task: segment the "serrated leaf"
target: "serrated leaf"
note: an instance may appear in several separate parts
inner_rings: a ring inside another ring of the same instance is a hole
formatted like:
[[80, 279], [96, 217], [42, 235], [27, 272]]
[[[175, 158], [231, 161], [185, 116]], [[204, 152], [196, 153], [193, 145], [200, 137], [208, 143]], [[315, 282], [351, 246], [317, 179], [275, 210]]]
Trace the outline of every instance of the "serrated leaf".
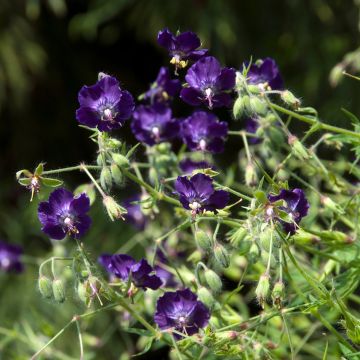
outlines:
[[43, 178], [42, 176], [41, 180], [42, 184], [49, 187], [57, 187], [62, 185], [63, 183], [63, 181], [58, 179], [50, 178]]

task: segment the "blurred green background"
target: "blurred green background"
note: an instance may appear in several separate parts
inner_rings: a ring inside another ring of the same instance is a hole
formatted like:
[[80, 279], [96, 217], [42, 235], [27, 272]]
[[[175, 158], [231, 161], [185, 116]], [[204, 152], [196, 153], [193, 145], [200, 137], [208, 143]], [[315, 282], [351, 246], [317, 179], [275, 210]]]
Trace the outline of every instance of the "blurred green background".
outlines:
[[[15, 171], [24, 168], [32, 169], [39, 162], [46, 161], [48, 169], [76, 164], [82, 161], [93, 162], [95, 149], [86, 132], [78, 127], [75, 118], [78, 91], [82, 85], [95, 83], [99, 70], [118, 76], [123, 86], [136, 96], [143, 92], [156, 77], [159, 67], [168, 62], [168, 55], [157, 45], [156, 38], [158, 30], [168, 26], [171, 30], [191, 30], [197, 32], [207, 48], [226, 65], [239, 68], [244, 60], [269, 56], [275, 58], [279, 65], [287, 87], [303, 100], [304, 105], [317, 108], [323, 121], [343, 126], [348, 122], [339, 109], [345, 107], [356, 114], [360, 114], [360, 88], [357, 82], [346, 78], [336, 86], [330, 85], [329, 76], [334, 66], [340, 62], [355, 72], [360, 66], [359, 56], [356, 52], [344, 59], [345, 55], [356, 50], [359, 45], [359, 16], [360, 2], [356, 0], [274, 0], [270, 1], [204, 0], [165, 1], [161, 0], [1, 0], [0, 5], [0, 115], [0, 238], [23, 245], [30, 256], [44, 256], [51, 248], [47, 239], [42, 237], [36, 217], [37, 200], [29, 206], [29, 194], [15, 182]], [[67, 307], [59, 308], [52, 304], [45, 305], [35, 291], [37, 266], [29, 264], [25, 274], [18, 276], [0, 275], [1, 288], [0, 325], [9, 328], [15, 325], [21, 334], [28, 326], [35, 332], [51, 334], [60, 328], [78, 308]], [[126, 225], [110, 224], [100, 208], [92, 209], [96, 224], [87, 240], [95, 256], [104, 250], [113, 251], [121, 246], [121, 239], [131, 236], [134, 231]], [[20, 341], [12, 347], [5, 348], [12, 353], [0, 354], [0, 359], [22, 358]], [[85, 179], [80, 175], [71, 174], [64, 177], [70, 188]], [[63, 339], [69, 343], [69, 354], [76, 354], [77, 346], [70, 336]], [[128, 126], [121, 133], [125, 139], [132, 138]], [[109, 350], [108, 359], [117, 358], [118, 352]], [[56, 317], [49, 323], [42, 320], [51, 318], [56, 310]], [[105, 330], [100, 327], [94, 333], [103, 334]]]

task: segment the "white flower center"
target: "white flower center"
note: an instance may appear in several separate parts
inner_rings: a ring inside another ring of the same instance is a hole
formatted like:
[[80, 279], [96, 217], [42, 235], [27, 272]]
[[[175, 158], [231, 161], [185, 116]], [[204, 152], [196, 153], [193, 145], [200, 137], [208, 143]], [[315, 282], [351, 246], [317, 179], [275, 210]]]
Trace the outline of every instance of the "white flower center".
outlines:
[[199, 209], [200, 207], [201, 209], [201, 204], [195, 201], [189, 204], [190, 209], [194, 210], [195, 211]]
[[72, 225], [72, 221], [70, 217], [66, 217], [64, 220], [64, 224], [68, 226], [71, 225]]
[[159, 137], [160, 131], [160, 129], [159, 128], [155, 126], [155, 127], [152, 128], [152, 133], [153, 133], [155, 137]]
[[112, 113], [111, 109], [107, 108], [104, 110], [104, 115], [106, 118], [111, 120], [112, 118]]
[[7, 258], [2, 258], [0, 262], [1, 266], [1, 267], [6, 268], [8, 268], [10, 265], [10, 260]]
[[199, 146], [201, 151], [205, 151], [206, 149], [206, 145], [207, 145], [205, 140], [203, 139], [201, 139], [199, 143]]
[[206, 97], [209, 98], [211, 97], [213, 92], [211, 88], [206, 88], [205, 91]]

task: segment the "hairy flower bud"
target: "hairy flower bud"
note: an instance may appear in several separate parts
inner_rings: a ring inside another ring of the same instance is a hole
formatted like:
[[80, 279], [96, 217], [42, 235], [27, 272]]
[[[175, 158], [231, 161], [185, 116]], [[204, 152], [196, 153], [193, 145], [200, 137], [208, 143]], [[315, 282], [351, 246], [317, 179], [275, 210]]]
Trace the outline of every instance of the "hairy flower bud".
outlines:
[[212, 241], [208, 234], [202, 230], [201, 229], [197, 229], [195, 233], [195, 240], [198, 247], [205, 251], [209, 251], [212, 247]]
[[298, 109], [301, 104], [301, 103], [300, 99], [296, 98], [293, 94], [293, 93], [288, 90], [286, 90], [281, 93], [281, 98], [284, 102], [286, 104], [290, 106], [295, 109]]
[[117, 165], [121, 168], [125, 168], [129, 167], [129, 161], [124, 155], [117, 153], [112, 153], [112, 158], [116, 165]]
[[282, 303], [284, 299], [285, 291], [285, 287], [283, 282], [281, 281], [277, 281], [273, 287], [271, 296], [273, 301], [273, 305], [278, 308], [280, 309], [282, 305]]
[[258, 259], [260, 255], [260, 250], [258, 246], [255, 241], [254, 241], [251, 246], [249, 250], [248, 256], [248, 260], [251, 262], [256, 262]]
[[214, 250], [214, 256], [219, 265], [225, 268], [229, 267], [230, 263], [230, 257], [228, 252], [225, 247], [218, 243], [216, 243], [213, 250]]
[[104, 166], [101, 171], [100, 177], [100, 181], [102, 188], [109, 190], [112, 186], [112, 177], [111, 172], [109, 167], [105, 166]]
[[197, 292], [198, 297], [200, 301], [206, 305], [211, 311], [213, 308], [217, 303], [210, 291], [206, 288], [204, 287], [200, 287]]
[[320, 200], [321, 200], [322, 205], [329, 210], [340, 215], [344, 214], [344, 211], [341, 206], [334, 202], [330, 197], [326, 196], [322, 196]]
[[206, 269], [204, 273], [205, 279], [210, 289], [215, 293], [217, 293], [221, 291], [222, 287], [222, 283], [221, 279], [214, 271], [210, 269]]
[[116, 219], [120, 219], [124, 220], [124, 216], [127, 212], [127, 210], [116, 202], [113, 197], [109, 196], [105, 196], [103, 199], [103, 203], [106, 209], [111, 220], [113, 221]]
[[77, 288], [77, 294], [80, 300], [85, 303], [87, 302], [87, 287], [85, 283], [79, 282]]
[[55, 301], [59, 303], [63, 303], [65, 300], [65, 293], [63, 283], [60, 279], [55, 279], [52, 284], [52, 288]]
[[230, 240], [233, 247], [237, 248], [241, 248], [240, 247], [243, 241], [248, 233], [248, 231], [247, 229], [243, 227], [239, 227], [231, 236]]
[[39, 290], [42, 296], [47, 299], [51, 299], [53, 297], [53, 293], [52, 284], [51, 280], [47, 277], [43, 275], [41, 275], [38, 280], [38, 284]]
[[257, 299], [261, 307], [264, 309], [267, 297], [268, 297], [270, 288], [270, 278], [268, 274], [264, 273], [260, 278], [256, 289], [255, 292]]
[[260, 115], [265, 115], [267, 112], [268, 111], [268, 107], [265, 101], [256, 96], [251, 96], [249, 102], [250, 108], [252, 112], [257, 114]]
[[307, 232], [301, 229], [300, 229], [293, 235], [292, 240], [297, 244], [301, 244], [305, 245], [310, 244], [314, 244], [320, 242], [320, 238], [317, 236], [313, 234]]
[[245, 182], [247, 186], [254, 186], [257, 184], [258, 180], [257, 174], [254, 166], [252, 162], [249, 162], [246, 167], [245, 172]]
[[249, 96], [247, 95], [243, 96], [239, 96], [234, 103], [233, 108], [233, 115], [236, 120], [241, 118], [245, 113], [246, 112], [249, 101]]
[[117, 185], [121, 186], [123, 183], [123, 175], [118, 165], [114, 163], [113, 163], [110, 168], [111, 170], [112, 178]]
[[288, 139], [288, 142], [291, 148], [293, 155], [298, 158], [298, 159], [303, 161], [309, 159], [310, 157], [310, 153], [309, 155], [308, 151], [302, 144], [296, 136], [292, 135], [290, 135]]

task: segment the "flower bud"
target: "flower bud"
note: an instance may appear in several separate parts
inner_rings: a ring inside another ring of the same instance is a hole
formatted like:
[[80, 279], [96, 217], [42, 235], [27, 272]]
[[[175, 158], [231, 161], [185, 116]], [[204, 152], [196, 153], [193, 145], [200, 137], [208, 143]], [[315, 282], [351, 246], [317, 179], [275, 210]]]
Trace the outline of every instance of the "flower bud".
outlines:
[[341, 206], [334, 202], [331, 198], [326, 196], [322, 196], [320, 200], [323, 206], [329, 210], [340, 215], [344, 214], [344, 211]]
[[255, 292], [257, 299], [261, 307], [264, 309], [266, 301], [267, 298], [269, 293], [270, 287], [270, 278], [268, 274], [264, 273], [260, 278], [256, 289]]
[[123, 175], [120, 169], [117, 164], [113, 163], [110, 168], [111, 170], [112, 178], [116, 184], [120, 186], [123, 185]]
[[254, 166], [252, 162], [249, 162], [246, 167], [245, 172], [245, 182], [247, 186], [254, 186], [257, 184], [258, 180], [257, 174]]
[[251, 246], [249, 250], [248, 257], [249, 262], [256, 262], [258, 259], [260, 255], [260, 250], [258, 246], [255, 241], [254, 241]]
[[200, 251], [198, 250], [196, 250], [192, 252], [187, 259], [187, 261], [191, 262], [196, 264], [197, 263], [202, 260], [202, 255]]
[[317, 236], [313, 234], [307, 232], [301, 229], [298, 229], [296, 233], [292, 236], [292, 240], [297, 244], [307, 245], [308, 244], [314, 244], [320, 242], [320, 238]]
[[234, 103], [233, 110], [233, 115], [236, 120], [241, 118], [244, 114], [246, 111], [246, 105], [249, 101], [249, 96], [247, 95], [243, 96], [239, 96]]
[[269, 226], [268, 226], [259, 234], [260, 246], [267, 252], [271, 251], [270, 250], [270, 240], [272, 236], [274, 237], [273, 231], [271, 227]]
[[278, 308], [280, 309], [282, 305], [282, 303], [284, 299], [285, 291], [285, 287], [283, 282], [281, 281], [277, 281], [273, 287], [271, 296], [273, 301], [273, 305]]
[[113, 197], [109, 196], [105, 196], [103, 199], [103, 203], [106, 209], [111, 220], [113, 221], [116, 219], [120, 219], [124, 220], [124, 216], [127, 212], [127, 210], [121, 206], [115, 201]]
[[265, 101], [256, 96], [251, 96], [249, 102], [251, 111], [259, 115], [264, 115], [267, 113], [268, 107]]
[[204, 273], [205, 279], [210, 289], [215, 293], [217, 293], [221, 291], [222, 287], [222, 282], [220, 278], [214, 271], [210, 269], [206, 269]]
[[251, 94], [257, 95], [261, 93], [261, 88], [257, 85], [248, 84], [247, 88]]
[[213, 308], [217, 303], [210, 291], [206, 288], [204, 287], [200, 287], [198, 290], [197, 294], [200, 301], [206, 305], [211, 311]]
[[55, 301], [59, 303], [63, 303], [65, 300], [65, 293], [62, 281], [59, 279], [55, 279], [52, 284], [52, 288]]
[[77, 288], [77, 294], [79, 298], [82, 302], [87, 303], [87, 287], [85, 283], [79, 282]]
[[124, 155], [117, 153], [112, 153], [112, 158], [116, 165], [117, 165], [121, 168], [125, 168], [129, 167], [129, 161]]
[[226, 251], [225, 247], [218, 243], [216, 243], [216, 245], [214, 247], [214, 255], [215, 259], [218, 263], [220, 265], [225, 268], [229, 267], [230, 263], [230, 257], [227, 250]]
[[107, 189], [111, 189], [112, 185], [112, 176], [109, 167], [105, 166], [104, 166], [101, 171], [100, 177], [100, 181], [102, 188]]
[[41, 275], [38, 280], [38, 284], [39, 290], [42, 296], [47, 299], [51, 299], [53, 296], [53, 292], [51, 280], [48, 277]]
[[296, 136], [292, 135], [290, 135], [288, 139], [288, 142], [292, 150], [293, 155], [299, 159], [300, 160], [306, 160], [310, 158], [310, 153], [309, 155], [308, 151], [302, 144]]
[[248, 231], [247, 229], [243, 227], [239, 227], [231, 236], [230, 240], [233, 247], [238, 248], [240, 248], [242, 242], [248, 233]]
[[195, 239], [197, 246], [201, 249], [205, 251], [209, 251], [212, 247], [212, 241], [208, 234], [202, 230], [201, 229], [197, 229], [195, 233]]
[[295, 109], [299, 108], [299, 107], [301, 103], [300, 99], [296, 98], [289, 90], [286, 90], [281, 93], [281, 98], [284, 102], [286, 104], [290, 106]]
[[334, 241], [338, 243], [351, 243], [355, 240], [352, 237], [347, 234], [344, 233], [339, 231], [329, 230], [325, 230], [318, 233], [318, 234], [322, 240], [327, 241]]

